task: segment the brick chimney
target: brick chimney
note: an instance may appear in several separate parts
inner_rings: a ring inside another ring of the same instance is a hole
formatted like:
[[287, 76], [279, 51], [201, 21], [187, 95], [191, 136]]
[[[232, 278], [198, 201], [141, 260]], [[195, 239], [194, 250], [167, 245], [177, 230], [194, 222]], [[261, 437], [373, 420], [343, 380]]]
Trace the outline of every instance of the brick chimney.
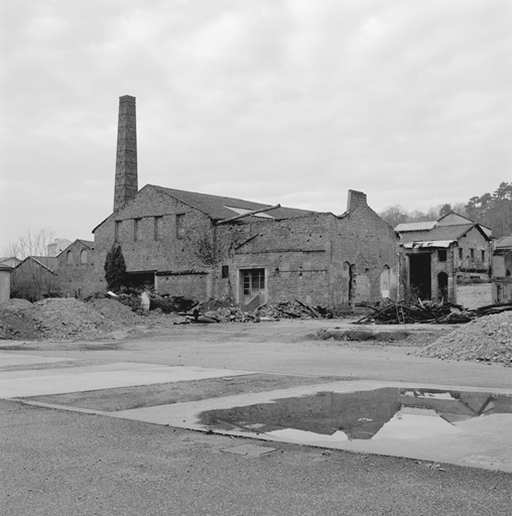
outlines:
[[361, 207], [367, 207], [367, 197], [365, 193], [360, 191], [353, 190], [349, 190], [348, 192], [347, 213], [351, 213]]
[[138, 188], [137, 165], [136, 111], [135, 97], [127, 95], [120, 97], [119, 108], [118, 131], [115, 181], [114, 204], [114, 211], [120, 209], [123, 205], [137, 194]]

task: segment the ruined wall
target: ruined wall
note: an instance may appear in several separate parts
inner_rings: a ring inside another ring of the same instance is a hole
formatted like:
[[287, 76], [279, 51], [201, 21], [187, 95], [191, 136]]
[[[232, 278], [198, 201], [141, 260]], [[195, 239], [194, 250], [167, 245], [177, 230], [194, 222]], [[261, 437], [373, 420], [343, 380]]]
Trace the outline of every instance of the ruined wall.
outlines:
[[469, 280], [479, 278], [485, 280], [489, 278], [489, 271], [492, 258], [491, 251], [491, 247], [489, 242], [475, 226], [469, 232], [458, 240], [458, 250], [455, 257], [455, 265], [458, 269], [458, 283], [465, 279]]
[[398, 271], [397, 238], [393, 228], [386, 223], [370, 208], [359, 197], [357, 204], [352, 206], [345, 216], [332, 219], [332, 260], [333, 276], [331, 286], [335, 305], [348, 303], [347, 284], [352, 276], [353, 299], [349, 302], [361, 303], [378, 301], [382, 297], [381, 286], [381, 275], [385, 269], [389, 267], [389, 281], [387, 290], [391, 299], [397, 299], [398, 281]]
[[77, 240], [60, 253], [57, 258], [58, 262], [57, 272], [60, 291], [62, 296], [67, 297], [85, 297], [97, 291], [96, 279], [94, 265], [94, 256], [93, 251], [89, 246], [78, 240]]
[[[385, 292], [388, 298], [396, 299], [398, 286], [398, 265], [395, 232], [374, 212], [363, 202], [353, 206], [349, 215], [337, 217], [329, 213], [320, 213], [279, 221], [265, 221], [248, 224], [242, 229], [238, 227], [218, 228], [220, 247], [227, 248], [226, 242], [230, 240], [232, 252], [224, 256], [215, 271], [216, 292], [219, 297], [230, 296], [239, 303], [241, 296], [241, 270], [263, 268], [267, 279], [266, 299], [271, 302], [299, 299], [310, 304], [335, 307], [341, 307], [353, 303], [378, 301]], [[230, 270], [226, 278], [222, 278], [222, 264]]]
[[300, 217], [279, 221], [270, 221], [252, 222], [243, 228], [238, 227], [224, 228], [220, 225], [218, 229], [222, 234], [219, 238], [220, 242], [235, 242], [230, 252], [223, 256], [223, 264], [229, 268], [229, 276], [225, 278], [217, 277], [217, 292], [232, 295], [239, 303], [241, 292], [241, 270], [248, 269], [263, 268], [267, 279], [266, 292], [268, 302], [275, 302], [297, 299], [313, 304], [330, 305], [329, 290], [329, 245], [328, 218], [333, 216], [326, 214], [316, 214], [309, 216]]
[[457, 303], [462, 305], [465, 309], [475, 309], [479, 307], [489, 305], [493, 303], [492, 284], [489, 280], [488, 282], [459, 285], [456, 286], [456, 295]]

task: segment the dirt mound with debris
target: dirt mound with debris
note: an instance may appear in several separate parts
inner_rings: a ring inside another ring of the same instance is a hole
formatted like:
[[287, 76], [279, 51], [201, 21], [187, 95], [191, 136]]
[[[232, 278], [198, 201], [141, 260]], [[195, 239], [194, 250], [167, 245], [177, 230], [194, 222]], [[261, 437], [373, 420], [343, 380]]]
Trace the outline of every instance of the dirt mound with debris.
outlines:
[[54, 298], [32, 303], [22, 300], [11, 300], [0, 305], [0, 339], [31, 340], [49, 339], [56, 340], [86, 340], [105, 336], [109, 333], [126, 327], [127, 324], [135, 323], [138, 318], [129, 308], [114, 300], [100, 299], [88, 303], [72, 298]]
[[419, 356], [439, 358], [447, 360], [458, 360], [505, 364], [512, 365], [512, 311], [507, 311], [494, 315], [489, 315], [476, 319], [453, 331], [417, 353]]

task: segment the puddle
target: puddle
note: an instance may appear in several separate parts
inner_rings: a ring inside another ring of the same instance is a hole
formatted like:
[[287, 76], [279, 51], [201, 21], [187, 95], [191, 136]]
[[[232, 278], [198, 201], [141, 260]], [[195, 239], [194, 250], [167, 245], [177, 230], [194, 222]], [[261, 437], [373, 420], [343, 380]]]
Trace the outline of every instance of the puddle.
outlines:
[[271, 402], [227, 409], [204, 411], [199, 416], [199, 423], [221, 430], [239, 430], [253, 434], [264, 434], [274, 438], [303, 443], [331, 445], [348, 441], [411, 440], [440, 435], [456, 434], [464, 431], [456, 425], [471, 418], [485, 418], [492, 414], [512, 414], [512, 396], [481, 392], [447, 391], [432, 389], [412, 389], [388, 387], [373, 390], [341, 393], [335, 392], [320, 392], [313, 395], [281, 399]]

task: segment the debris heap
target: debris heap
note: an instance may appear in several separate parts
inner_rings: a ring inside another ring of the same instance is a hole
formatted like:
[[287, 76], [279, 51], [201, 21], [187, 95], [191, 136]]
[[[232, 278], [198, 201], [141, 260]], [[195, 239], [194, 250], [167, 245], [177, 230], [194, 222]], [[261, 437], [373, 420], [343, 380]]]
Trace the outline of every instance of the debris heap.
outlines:
[[0, 305], [0, 339], [31, 340], [45, 339], [60, 340], [77, 340], [98, 338], [114, 331], [125, 328], [129, 324], [135, 323], [138, 318], [130, 309], [115, 300], [99, 299], [87, 303], [73, 298], [53, 298], [31, 303], [24, 300], [14, 299]]
[[461, 306], [450, 303], [435, 303], [418, 300], [417, 304], [408, 304], [401, 302], [395, 302], [388, 300], [384, 306], [378, 308], [367, 306], [373, 312], [356, 321], [355, 324], [366, 324], [370, 323], [383, 324], [441, 323], [447, 324], [464, 323], [470, 322], [471, 318], [468, 313], [463, 311]]
[[512, 311], [504, 310], [500, 313], [480, 317], [442, 337], [432, 344], [415, 353], [420, 356], [438, 358], [449, 360], [456, 360], [471, 361], [512, 365]]
[[273, 304], [267, 303], [259, 306], [252, 312], [247, 312], [234, 305], [220, 307], [214, 310], [208, 310], [204, 312], [192, 312], [180, 313], [185, 316], [188, 322], [220, 322], [224, 323], [229, 322], [246, 322], [275, 321], [283, 319], [301, 319], [324, 318], [330, 318], [334, 315], [328, 310], [319, 306], [315, 307], [299, 300], [295, 300], [290, 302], [281, 302]]

